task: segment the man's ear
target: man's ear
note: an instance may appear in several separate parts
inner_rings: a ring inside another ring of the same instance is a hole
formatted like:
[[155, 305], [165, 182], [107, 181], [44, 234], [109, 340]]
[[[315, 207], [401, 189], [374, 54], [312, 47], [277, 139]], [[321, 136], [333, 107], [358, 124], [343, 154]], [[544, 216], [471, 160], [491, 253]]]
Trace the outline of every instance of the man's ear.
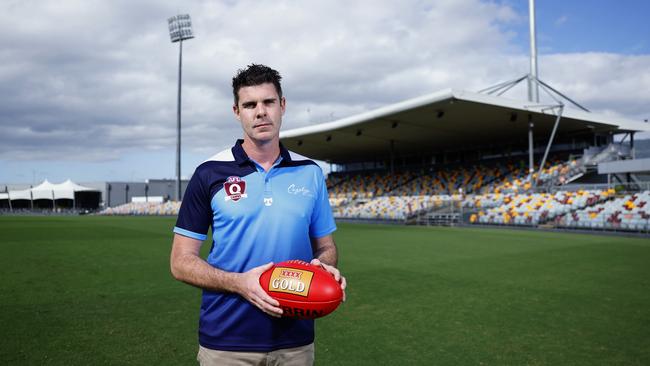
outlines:
[[286, 108], [286, 101], [285, 97], [282, 97], [280, 100], [282, 114], [283, 116]]
[[239, 121], [240, 119], [240, 115], [238, 106], [235, 104], [234, 103], [232, 107], [233, 111], [233, 112], [235, 116]]

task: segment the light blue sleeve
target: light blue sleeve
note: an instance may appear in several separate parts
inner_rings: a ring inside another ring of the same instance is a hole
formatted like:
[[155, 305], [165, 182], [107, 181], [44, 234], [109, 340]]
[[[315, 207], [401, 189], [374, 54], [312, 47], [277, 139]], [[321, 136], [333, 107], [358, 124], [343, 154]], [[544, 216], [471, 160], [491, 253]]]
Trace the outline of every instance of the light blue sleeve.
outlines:
[[173, 232], [177, 234], [185, 236], [191, 238], [203, 241], [207, 238], [207, 235], [205, 234], [196, 233], [188, 230], [183, 229], [178, 227], [174, 227]]
[[317, 169], [318, 176], [317, 178], [319, 187], [313, 211], [312, 210], [311, 222], [309, 230], [310, 237], [315, 238], [323, 237], [332, 233], [337, 229], [333, 216], [329, 201], [328, 193], [326, 184], [320, 168]]

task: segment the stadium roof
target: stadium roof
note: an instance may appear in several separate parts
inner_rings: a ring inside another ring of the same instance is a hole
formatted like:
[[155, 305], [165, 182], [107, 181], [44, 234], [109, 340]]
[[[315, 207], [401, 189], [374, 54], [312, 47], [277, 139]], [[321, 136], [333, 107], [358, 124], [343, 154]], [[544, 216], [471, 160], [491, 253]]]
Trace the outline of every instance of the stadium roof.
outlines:
[[[534, 135], [536, 140], [541, 139], [548, 141], [556, 119], [555, 111], [547, 105], [466, 91], [449, 89], [408, 100], [328, 123], [284, 131], [280, 136], [282, 143], [289, 149], [308, 157], [333, 163], [347, 163], [374, 160], [378, 157], [389, 155], [391, 150], [401, 155], [413, 155], [444, 150], [468, 149], [474, 146], [509, 144], [520, 141], [526, 143], [528, 136], [528, 119], [529, 114], [534, 124]], [[565, 137], [592, 135], [596, 133], [624, 133], [650, 130], [650, 124], [622, 118], [564, 108], [557, 135]]]

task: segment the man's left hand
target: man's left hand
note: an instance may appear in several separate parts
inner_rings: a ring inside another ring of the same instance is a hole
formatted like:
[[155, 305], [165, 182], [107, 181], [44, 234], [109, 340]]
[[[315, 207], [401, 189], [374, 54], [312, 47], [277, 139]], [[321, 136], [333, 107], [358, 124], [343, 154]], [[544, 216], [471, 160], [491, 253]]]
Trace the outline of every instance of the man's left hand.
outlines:
[[313, 265], [319, 266], [324, 269], [328, 272], [332, 274], [337, 282], [339, 282], [343, 291], [343, 301], [346, 301], [346, 295], [345, 290], [347, 283], [345, 277], [341, 275], [339, 270], [335, 267], [322, 262], [318, 258], [316, 258], [309, 262]]

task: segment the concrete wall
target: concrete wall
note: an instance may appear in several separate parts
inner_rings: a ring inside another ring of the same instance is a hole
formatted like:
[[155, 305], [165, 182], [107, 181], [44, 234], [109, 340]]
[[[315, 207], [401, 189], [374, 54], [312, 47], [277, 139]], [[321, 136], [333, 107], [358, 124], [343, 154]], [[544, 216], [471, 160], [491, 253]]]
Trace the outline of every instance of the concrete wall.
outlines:
[[[166, 200], [175, 200], [176, 180], [150, 180], [147, 182], [106, 182], [103, 192], [104, 207], [114, 207], [131, 201], [131, 198], [135, 196], [140, 197], [162, 196]], [[188, 183], [187, 179], [181, 182], [181, 195], [183, 195]]]
[[650, 158], [643, 159], [623, 160], [601, 163], [598, 166], [598, 173], [601, 174], [631, 173], [644, 173], [650, 172]]

